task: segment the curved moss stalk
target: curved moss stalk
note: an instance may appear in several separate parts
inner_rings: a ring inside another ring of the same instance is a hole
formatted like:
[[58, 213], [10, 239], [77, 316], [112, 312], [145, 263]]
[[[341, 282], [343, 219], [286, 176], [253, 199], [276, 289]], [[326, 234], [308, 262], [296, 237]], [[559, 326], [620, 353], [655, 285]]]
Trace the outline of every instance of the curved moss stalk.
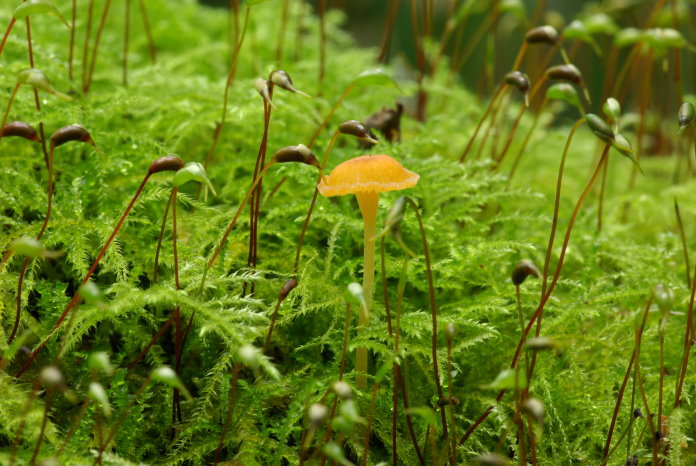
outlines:
[[41, 386], [41, 380], [38, 376], [32, 385], [31, 390], [28, 396], [26, 396], [22, 412], [11, 449], [9, 461], [9, 465], [13, 466], [16, 458], [17, 452], [26, 423], [27, 417], [32, 404], [38, 393]]
[[[53, 171], [54, 147], [52, 144], [48, 159], [47, 208], [42, 225], [39, 232], [36, 237], [36, 240], [41, 240], [45, 232], [49, 222], [52, 210], [52, 200], [54, 188], [53, 185]], [[23, 284], [28, 266], [32, 258], [27, 256], [24, 261], [21, 268], [18, 281], [16, 296], [16, 308], [15, 319], [12, 330], [8, 339], [8, 343], [12, 343], [18, 330], [20, 319], [21, 321], [22, 294]]]
[[[418, 91], [416, 113], [416, 119], [421, 122], [425, 122], [425, 114], [427, 99], [427, 94], [423, 86], [423, 80], [427, 69], [426, 56], [423, 44], [423, 36], [428, 34], [423, 34], [419, 25], [418, 9], [416, 0], [410, 0], [411, 20], [412, 31], [415, 42], [416, 60], [418, 68], [417, 82], [418, 86]], [[426, 31], [429, 26], [427, 16], [427, 4], [423, 6], [426, 11], [426, 17], [424, 19]]]
[[507, 178], [507, 186], [509, 186], [529, 142], [536, 129], [540, 118], [548, 102], [548, 97], [545, 96], [544, 100], [543, 100], [541, 105], [536, 114], [531, 127], [527, 133], [517, 154], [513, 162], [511, 167], [510, 172]]
[[124, 42], [122, 62], [123, 67], [122, 72], [122, 84], [127, 87], [128, 83], [128, 50], [130, 22], [130, 0], [124, 0], [125, 7], [124, 18]]
[[646, 115], [650, 97], [650, 86], [652, 79], [654, 60], [654, 52], [651, 48], [646, 59], [647, 63], [643, 74], [642, 88], [639, 111], [640, 121], [636, 137], [637, 141], [637, 150], [635, 156], [637, 163], [632, 165], [628, 186], [628, 190], [632, 190], [634, 186], [638, 171], [637, 166], [644, 151], [643, 142], [643, 135], [645, 134], [647, 122]]
[[[504, 106], [502, 100], [506, 97], [503, 94], [496, 104], [493, 110], [490, 120], [484, 133], [482, 141], [479, 143], [478, 148], [476, 152], [474, 160], [480, 160], [483, 153], [483, 150], [488, 140], [488, 138], [494, 126], [496, 125], [500, 110]], [[491, 152], [493, 152], [495, 148], [491, 148]]]
[[266, 165], [252, 184], [249, 190], [234, 215], [228, 227], [224, 233], [219, 243], [205, 267], [199, 290], [199, 296], [203, 291], [208, 271], [215, 263], [238, 219], [241, 212], [250, 198], [257, 184], [268, 169], [275, 163], [272, 161]]
[[174, 191], [172, 190], [168, 199], [165, 209], [159, 235], [154, 259], [153, 272], [153, 277], [152, 282], [156, 283], [158, 279], [159, 257], [163, 238], [169, 211], [174, 195]]
[[47, 389], [46, 397], [44, 401], [44, 407], [40, 430], [39, 435], [34, 448], [32, 456], [29, 463], [34, 465], [39, 452], [45, 435], [48, 416], [52, 404], [54, 392], [53, 386]]
[[546, 293], [551, 256], [557, 228], [560, 205], [560, 196], [565, 164], [568, 151], [574, 135], [578, 128], [586, 121], [584, 117], [576, 121], [572, 127], [568, 136], [564, 149], [559, 167], [554, 202], [554, 208], [553, 217], [549, 241], [547, 246], [543, 272], [541, 300]]
[[[612, 416], [608, 433], [603, 452], [603, 459], [602, 466], [606, 464], [611, 455], [610, 448], [613, 433], [618, 416], [622, 401], [629, 378], [636, 359], [638, 346], [634, 345], [633, 351], [622, 382], [621, 386], [617, 395], [617, 399]], [[645, 309], [643, 313], [643, 318], [640, 327], [636, 330], [635, 341], [638, 345], [639, 343], [647, 321], [647, 316], [653, 301], [652, 295], [648, 301]], [[618, 443], [614, 448], [615, 450], [618, 445]]]
[[317, 80], [318, 84], [318, 95], [322, 95], [323, 83], [325, 74], [326, 52], [326, 31], [325, 20], [327, 5], [327, 0], [319, 0], [319, 55], [318, 78]]
[[[36, 237], [37, 241], [41, 240], [47, 228], [51, 217], [54, 189], [53, 172], [54, 174], [54, 156], [55, 148], [70, 141], [74, 141], [85, 142], [96, 146], [88, 132], [80, 126], [73, 125], [59, 129], [51, 136], [50, 149], [47, 159], [48, 176], [47, 187], [47, 204], [45, 216], [39, 232]], [[12, 342], [18, 329], [21, 315], [21, 301], [23, 284], [27, 268], [32, 258], [27, 257], [22, 265], [18, 280], [16, 304], [16, 312], [14, 325], [8, 341], [10, 343]], [[46, 146], [43, 140], [41, 145]]]
[[87, 397], [82, 404], [78, 413], [71, 423], [70, 427], [68, 431], [65, 435], [61, 444], [58, 450], [55, 455], [56, 459], [59, 460], [70, 440], [73, 436], [87, 412], [91, 401], [89, 397]]
[[[264, 110], [264, 128], [261, 142], [259, 148], [252, 178], [257, 187], [252, 190], [250, 202], [250, 223], [249, 242], [247, 262], [247, 267], [255, 268], [257, 264], [258, 238], [258, 222], [260, 211], [260, 204], [262, 191], [263, 175], [259, 175], [259, 170], [264, 167], [267, 149], [267, 145], [271, 116], [273, 108], [271, 104], [273, 95], [274, 87], [273, 81], [268, 79], [268, 103], [264, 98], [263, 102]], [[247, 281], [243, 286], [242, 296], [246, 294]], [[254, 285], [252, 281], [251, 288], [252, 295], [254, 291]]]
[[95, 68], [98, 51], [101, 38], [109, 11], [111, 2], [111, 0], [106, 0], [104, 5], [100, 22], [95, 39], [94, 45], [92, 51], [92, 57], [89, 66], [89, 70], [86, 77], [86, 80], [83, 84], [83, 92], [88, 94], [92, 81]]
[[71, 23], [70, 38], [68, 60], [68, 78], [71, 82], [73, 79], [73, 68], [75, 41], [75, 30], [77, 7], [77, 0], [72, 0], [72, 10]]
[[265, 342], [262, 351], [264, 354], [267, 351], [271, 341], [275, 324], [276, 323], [280, 307], [283, 302], [287, 297], [292, 290], [298, 285], [298, 281], [294, 278], [290, 278], [283, 286], [279, 292], [269, 328], [267, 334]]
[[16, 97], [18, 91], [21, 85], [18, 81], [12, 91], [5, 110], [2, 121], [0, 124], [0, 128], [5, 126], [7, 122], [10, 110], [13, 103]]
[[[623, 89], [627, 92], [629, 87], [624, 85], [629, 72], [635, 64], [635, 58], [639, 55], [643, 45], [642, 40], [634, 44], [619, 73], [616, 80], [608, 79], [608, 82], [613, 82], [614, 84], [611, 91], [607, 96], [615, 96], [620, 95], [619, 91]], [[658, 0], [654, 4], [649, 17], [643, 29], [648, 29], [652, 27], [666, 0]]]
[[362, 466], [367, 466], [367, 462], [369, 454], [369, 445], [370, 437], [372, 432], [372, 428], [376, 403], [377, 394], [379, 389], [379, 383], [375, 382], [373, 385], [372, 395], [370, 405], [370, 409], [368, 417], [367, 428], [366, 428], [364, 441], [363, 450]]
[[[510, 147], [517, 130], [522, 117], [525, 113], [528, 107], [527, 105], [522, 105], [514, 122], [511, 128], [502, 151], [498, 156], [494, 165], [493, 168], [497, 168], [503, 161]], [[548, 80], [545, 74], [542, 78], [537, 81], [530, 91], [528, 97], [529, 103], [533, 100], [537, 93], [544, 83]]]
[[696, 268], [694, 271], [694, 280], [691, 285], [691, 293], [688, 310], [684, 341], [684, 347], [682, 356], [679, 367], [679, 375], [676, 383], [675, 396], [673, 407], [676, 409], [681, 406], [681, 397], [684, 384], [689, 361], [690, 351], [696, 337], [696, 334], [693, 327], [694, 323], [693, 315], [694, 311], [694, 303], [696, 295]]
[[463, 52], [453, 54], [451, 59], [450, 76], [450, 82], [452, 82], [461, 68], [473, 52], [486, 33], [495, 26], [500, 15], [500, 3], [496, 2], [491, 11], [487, 16], [485, 20], [481, 23], [479, 27], [473, 34], [468, 42], [466, 47]]
[[[570, 219], [566, 232], [558, 263], [553, 277], [551, 283], [543, 296], [539, 305], [524, 330], [522, 337], [518, 343], [516, 350], [511, 363], [512, 368], [516, 367], [526, 338], [535, 322], [542, 317], [544, 308], [554, 289], [558, 281], [563, 265], [573, 226], [582, 205], [592, 187], [595, 183], [608, 156], [610, 146], [606, 145], [598, 164], [580, 197], [577, 202]], [[459, 443], [460, 447], [470, 436], [485, 420], [495, 407], [491, 405], [486, 410], [465, 433]], [[497, 403], [501, 400], [506, 392], [506, 390], [501, 390], [496, 397]], [[530, 368], [529, 378], [531, 379], [534, 367], [533, 364]]]
[[327, 115], [324, 119], [316, 129], [309, 142], [306, 147], [312, 148], [317, 139], [321, 132], [327, 125], [334, 114], [343, 102], [349, 95], [353, 91], [355, 87], [354, 80], [344, 91]]
[[608, 167], [606, 163], [602, 171], [602, 175], [600, 187], [598, 208], [597, 219], [597, 233], [601, 232], [602, 228], [603, 216], [603, 209], [605, 193], [606, 186], [606, 182]]
[[647, 424], [650, 430], [651, 435], [652, 453], [652, 465], [658, 465], [658, 453], [660, 442], [660, 440], [656, 438], [656, 429], [653, 420], [653, 414], [651, 413], [644, 386], [640, 368], [640, 342], [637, 340], [639, 336], [636, 336], [636, 347], [635, 374], [639, 390], [645, 411], [645, 415], [647, 420]]
[[[175, 287], [176, 291], [180, 290], [179, 270], [177, 240], [177, 200], [178, 186], [173, 186], [171, 195], [172, 201], [172, 241], [174, 268]], [[182, 335], [182, 322], [179, 305], [177, 305], [173, 313], [173, 319], [175, 326], [175, 373], [179, 376], [181, 369], [181, 360], [183, 352], [184, 337]], [[180, 400], [180, 393], [179, 389], [175, 387], [173, 392], [172, 413], [172, 423], [182, 422], [182, 418]]]
[[[136, 192], [118, 222], [112, 233], [92, 264], [88, 272], [79, 285], [85, 285], [89, 280], [120, 229], [135, 203], [142, 192], [146, 184], [150, 177], [154, 172], [150, 170], [143, 179]], [[78, 289], [54, 325], [51, 332], [36, 348], [32, 353], [27, 361], [18, 372], [15, 376], [18, 378], [28, 369], [49, 340], [51, 336], [60, 326], [72, 308], [76, 305], [80, 298], [80, 293]]]
[[238, 208], [209, 260], [206, 264], [199, 289], [199, 296], [203, 291], [208, 271], [214, 264], [218, 257], [238, 219], [241, 212], [251, 197], [257, 185], [270, 167], [276, 163], [299, 162], [319, 168], [319, 164], [314, 155], [303, 145], [297, 146], [289, 146], [280, 150], [274, 154], [269, 162], [260, 172], [252, 183], [250, 188]]
[[[27, 37], [28, 55], [30, 67], [34, 68], [33, 45], [32, 47], [30, 19], [28, 15], [25, 19], [27, 30]], [[39, 121], [39, 132], [42, 149], [47, 169], [48, 167], [48, 155], [45, 142], [46, 140], [44, 132], [43, 121]], [[33, 88], [35, 107], [38, 112], [41, 113], [41, 106], [37, 88]]]
[[[405, 382], [401, 372], [401, 366], [406, 363], [404, 359], [400, 364], [395, 361], [393, 366], [395, 379], [394, 382], [395, 388], [394, 411], [395, 417], [397, 412], [396, 404], [398, 397], [398, 391], [402, 394], [402, 402], [404, 409], [406, 423], [410, 438], [415, 452], [421, 465], [425, 465], [425, 459], [418, 444], [414, 429], [410, 412], [410, 405]], [[394, 330], [394, 353], [398, 356], [400, 337], [400, 325], [403, 306], [403, 300], [407, 275], [408, 259], [404, 258], [397, 288], [396, 324]], [[396, 457], [396, 443], [394, 443], [393, 450], [393, 457]], [[396, 389], [398, 383], [398, 390]]]
[[391, 41], [391, 37], [395, 21], [399, 8], [401, 0], [391, 0], [387, 21], [385, 25], [379, 54], [377, 60], [378, 63], [384, 63], [386, 59]]
[[[387, 327], [390, 338], [394, 338], [394, 334], [392, 324], [391, 310], [387, 288], [385, 246], [385, 237], [383, 234], [380, 240], [380, 256], [381, 278], [384, 305], [387, 322]], [[392, 429], [391, 433], [392, 447], [392, 464], [397, 464], [398, 457], [397, 454], [397, 434], [398, 402], [397, 367], [396, 360], [393, 365], [393, 379], [392, 408]], [[394, 354], [397, 355], [397, 344], [395, 340], [395, 345]]]
[[225, 124], [229, 97], [229, 90], [233, 83], [236, 74], [241, 48], [244, 42], [248, 26], [251, 7], [247, 4], [241, 35], [234, 48], [232, 61], [229, 69], [224, 91], [223, 96], [223, 101], [221, 119], [215, 130], [212, 145], [205, 159], [204, 166], [207, 169], [211, 162], [215, 153], [218, 144]]
[[99, 447], [97, 458], [94, 459], [92, 466], [96, 465], [97, 463], [101, 464], [103, 454], [108, 445], [112, 442], [118, 432], [119, 428], [125, 420], [133, 406], [137, 403], [152, 381], [152, 376], [150, 375], [145, 380], [139, 389], [131, 399], [119, 416], [109, 432], [108, 436], [104, 440]]
[[[436, 388], [438, 400], [443, 399], [443, 392], [440, 379], [438, 359], [437, 358], [437, 312], [433, 279], [429, 249], [426, 235], [419, 208], [415, 202], [409, 197], [405, 197], [408, 203], [414, 211], [418, 222], [425, 261], [428, 284], [432, 326], [431, 349], [432, 354], [433, 372]], [[444, 405], [440, 405], [440, 410], [443, 433], [445, 440], [449, 436], [448, 432], [446, 412]], [[457, 428], [452, 425], [452, 429]]]
[[463, 163], [466, 159], [470, 150], [484, 122], [493, 108], [495, 104], [500, 97], [502, 92], [506, 87], [506, 83], [502, 82], [499, 86], [490, 102], [489, 103], [483, 115], [477, 124], [473, 134], [469, 140], [459, 160], [460, 163]]
[[[407, 428], [414, 449], [421, 465], [426, 464], [416, 438], [409, 410], [409, 403], [408, 396], [405, 385], [401, 376], [401, 365], [406, 364], [403, 359], [399, 365], [395, 360], [393, 366], [393, 394], [392, 399], [393, 403], [392, 410], [392, 458], [393, 464], [397, 464], [397, 426], [398, 412], [399, 390], [401, 390]], [[380, 241], [381, 271], [381, 276], [384, 304], [387, 321], [387, 326], [390, 337], [394, 339], [394, 354], [398, 355], [399, 347], [401, 313], [403, 297], [403, 290], [402, 281], [405, 283], [408, 260], [404, 260], [397, 290], [398, 294], [395, 330], [392, 322], [390, 300], [387, 292], [385, 250], [385, 237], [383, 234]]]
[[674, 201], [674, 206], [678, 229], [682, 245], [683, 252], [685, 261], [685, 266], [686, 282], [687, 286], [691, 286], [692, 281], [691, 278], [691, 270], [688, 249], [686, 236], [682, 219], [677, 199], [675, 196]]
[[316, 202], [319, 192], [317, 187], [322, 178], [328, 159], [330, 153], [337, 139], [340, 134], [340, 130], [337, 129], [334, 133], [324, 154], [323, 159], [319, 168], [319, 173], [315, 184], [315, 188], [312, 199], [301, 230], [298, 240], [293, 268], [293, 276], [296, 277], [298, 276], [300, 256], [304, 241], [304, 239]]
[[92, 26], [94, 7], [94, 0], [88, 0], [88, 9], [86, 23], [85, 36], [83, 49], [82, 68], [82, 73], [81, 80], [83, 89], [86, 86], [88, 77], [89, 55], [89, 46]]
[[144, 30], [147, 38], [148, 44], [148, 49], [151, 61], [152, 64], [156, 64], [156, 48], [152, 34], [147, 11], [145, 5], [144, 0], [139, 0], [139, 7], [143, 23]]
[[8, 26], [1, 42], [0, 43], [0, 55], [1, 55], [8, 37], [13, 27], [16, 22], [16, 18], [13, 16]]
[[511, 127], [507, 137], [504, 145], [501, 151], [498, 155], [493, 157], [495, 162], [492, 169], [495, 169], [501, 165], [509, 149], [522, 117], [526, 113], [527, 106], [522, 105]]
[[[535, 337], [539, 337], [541, 329], [544, 308], [553, 291], [559, 279], [568, 245], [574, 224], [583, 202], [596, 181], [600, 173], [607, 161], [610, 148], [610, 144], [605, 144], [605, 146], [597, 166], [584, 190], [577, 202], [568, 224], [558, 263], [551, 282], [534, 315], [528, 324], [516, 350], [513, 367], [519, 357], [522, 346], [535, 320], [536, 324]], [[528, 385], [530, 384], [536, 361], [536, 352], [533, 353], [531, 360], [528, 378]]]

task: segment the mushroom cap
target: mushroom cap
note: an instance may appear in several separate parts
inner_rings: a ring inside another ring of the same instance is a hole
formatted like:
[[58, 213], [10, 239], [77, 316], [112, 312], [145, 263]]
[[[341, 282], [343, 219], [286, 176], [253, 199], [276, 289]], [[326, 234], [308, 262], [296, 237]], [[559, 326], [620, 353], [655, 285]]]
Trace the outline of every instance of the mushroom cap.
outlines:
[[335, 167], [329, 176], [324, 176], [318, 186], [319, 192], [325, 197], [363, 192], [382, 192], [405, 189], [416, 185], [419, 175], [404, 168], [398, 161], [387, 155], [363, 155], [346, 161]]

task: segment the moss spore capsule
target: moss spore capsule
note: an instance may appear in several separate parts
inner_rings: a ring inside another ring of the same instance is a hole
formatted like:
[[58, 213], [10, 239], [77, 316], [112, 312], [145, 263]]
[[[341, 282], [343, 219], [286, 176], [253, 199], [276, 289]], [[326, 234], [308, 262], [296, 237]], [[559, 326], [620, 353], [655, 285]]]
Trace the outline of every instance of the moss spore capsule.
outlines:
[[41, 142], [35, 129], [26, 122], [18, 121], [6, 123], [0, 130], [0, 138], [9, 137], [21, 137], [28, 140], [36, 142]]
[[564, 64], [551, 67], [546, 70], [546, 75], [549, 80], [557, 80], [571, 82], [582, 87], [583, 83], [582, 75], [577, 67], [571, 64]]
[[75, 141], [87, 143], [95, 146], [95, 144], [89, 132], [85, 128], [80, 125], [68, 125], [57, 130], [50, 136], [50, 142], [53, 147], [58, 147], [68, 142]]
[[158, 173], [164, 171], [177, 171], [184, 167], [185, 163], [182, 159], [177, 156], [173, 154], [170, 154], [159, 158], [152, 162], [149, 168], [149, 174]]
[[290, 292], [298, 286], [298, 281], [294, 278], [290, 278], [292, 279], [287, 280], [285, 284], [282, 287], [279, 292], [279, 299], [284, 300], [288, 296]]
[[282, 148], [273, 154], [272, 158], [273, 163], [282, 163], [297, 162], [302, 163], [320, 168], [319, 162], [309, 148], [302, 144], [295, 146], [289, 146]]
[[679, 133], [681, 133], [687, 126], [691, 124], [694, 118], [695, 111], [693, 105], [689, 102], [685, 102], [681, 104], [678, 114], [679, 127], [680, 125]]
[[363, 140], [376, 144], [378, 142], [371, 137], [369, 130], [364, 124], [356, 120], [349, 120], [342, 122], [339, 126], [338, 131], [342, 134], [351, 135]]
[[674, 293], [673, 289], [662, 284], [658, 284], [653, 287], [652, 292], [655, 302], [662, 313], [666, 314], [673, 310], [674, 302]]
[[522, 403], [522, 411], [526, 414], [530, 415], [534, 420], [537, 424], [542, 425], [545, 417], [545, 409], [543, 404], [540, 400], [536, 398], [530, 397]]
[[621, 114], [621, 107], [619, 101], [612, 97], [609, 97], [605, 102], [603, 106], [603, 111], [608, 118], [609, 118], [611, 122], [618, 122], [620, 118]]
[[332, 387], [335, 393], [344, 401], [352, 399], [353, 396], [351, 387], [347, 383], [342, 381], [339, 381], [334, 383]]
[[64, 385], [64, 380], [61, 371], [55, 366], [45, 366], [41, 371], [40, 375], [43, 382], [45, 386], [55, 388]]
[[615, 135], [611, 128], [603, 119], [598, 116], [594, 114], [586, 114], [585, 118], [588, 125], [593, 132], [599, 139], [607, 144], [612, 145], [614, 141]]
[[538, 27], [534, 28], [528, 31], [525, 36], [525, 41], [529, 44], [545, 43], [551, 45], [557, 45], [559, 42], [559, 35], [556, 29], [552, 26], [548, 25]]
[[512, 464], [509, 460], [502, 456], [496, 453], [485, 453], [475, 458], [474, 464], [481, 466], [511, 466]]
[[309, 98], [310, 96], [303, 92], [296, 89], [293, 84], [292, 80], [287, 72], [283, 70], [278, 69], [271, 72], [270, 77], [270, 81], [275, 85], [283, 89], [296, 94]]
[[254, 86], [256, 90], [269, 105], [275, 109], [275, 107], [271, 100], [269, 85], [268, 81], [262, 78], [257, 78], [254, 83]]
[[519, 71], [513, 71], [506, 74], [504, 78], [504, 82], [509, 85], [515, 86], [518, 90], [524, 94], [528, 92], [530, 85], [529, 79], [527, 75]]
[[311, 422], [314, 427], [318, 427], [320, 425], [325, 421], [328, 416], [328, 409], [325, 404], [317, 403], [313, 403], [308, 410], [308, 414]]
[[530, 260], [526, 259], [521, 259], [514, 268], [512, 272], [511, 278], [514, 285], [517, 286], [521, 285], [530, 275], [535, 275], [536, 277], [540, 277], [541, 273], [537, 266]]
[[445, 334], [448, 342], [452, 342], [458, 334], [458, 330], [456, 324], [453, 322], [447, 322], [446, 326], [445, 327]]
[[526, 350], [532, 351], [536, 351], [557, 350], [558, 346], [555, 341], [547, 337], [536, 337], [534, 338], [528, 338], [525, 342], [524, 346]]

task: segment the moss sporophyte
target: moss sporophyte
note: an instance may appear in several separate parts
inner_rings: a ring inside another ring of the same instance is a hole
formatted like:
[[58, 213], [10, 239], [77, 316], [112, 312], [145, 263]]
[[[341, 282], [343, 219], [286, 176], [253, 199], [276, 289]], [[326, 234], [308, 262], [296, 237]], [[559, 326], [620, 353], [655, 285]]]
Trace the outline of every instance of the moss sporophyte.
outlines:
[[[335, 167], [330, 175], [323, 177], [318, 186], [319, 192], [326, 197], [349, 194], [355, 194], [363, 217], [364, 225], [364, 254], [363, 289], [366, 301], [365, 311], [360, 313], [359, 324], [361, 328], [366, 327], [369, 323], [374, 280], [375, 257], [376, 218], [379, 196], [380, 192], [400, 190], [415, 186], [419, 179], [419, 175], [406, 169], [395, 159], [387, 155], [363, 155], [346, 161]], [[356, 369], [360, 372], [367, 372], [367, 349], [363, 347], [357, 349], [356, 358]], [[358, 385], [364, 386], [364, 379], [358, 379]]]

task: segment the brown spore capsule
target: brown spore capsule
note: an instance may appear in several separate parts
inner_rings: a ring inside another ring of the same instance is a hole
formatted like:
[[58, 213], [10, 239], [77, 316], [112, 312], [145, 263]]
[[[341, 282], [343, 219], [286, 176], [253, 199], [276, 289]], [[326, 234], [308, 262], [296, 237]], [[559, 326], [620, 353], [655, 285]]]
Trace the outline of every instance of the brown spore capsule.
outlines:
[[0, 131], [0, 138], [5, 137], [21, 137], [28, 140], [36, 142], [41, 142], [34, 128], [25, 122], [16, 121], [5, 124]]
[[524, 94], [528, 91], [530, 86], [529, 79], [525, 74], [519, 71], [513, 71], [506, 74], [504, 78], [504, 82], [509, 85], [515, 86], [520, 92]]
[[361, 139], [372, 139], [368, 129], [365, 125], [360, 122], [356, 120], [348, 120], [341, 123], [338, 128], [340, 133], [350, 135], [357, 137]]
[[182, 159], [175, 155], [171, 154], [159, 158], [152, 162], [149, 168], [149, 174], [152, 174], [164, 171], [177, 171], [184, 167], [185, 163]]
[[577, 85], [582, 86], [583, 82], [582, 74], [580, 72], [577, 67], [571, 64], [565, 64], [552, 67], [546, 70], [546, 75], [549, 80], [567, 81]]
[[56, 147], [72, 141], [82, 142], [94, 145], [95, 144], [88, 131], [83, 127], [79, 125], [68, 125], [57, 130], [51, 135], [50, 140], [51, 146]]
[[289, 294], [292, 290], [298, 286], [298, 281], [294, 278], [292, 278], [286, 281], [286, 282], [280, 290], [279, 293], [279, 298], [281, 301], [285, 299]]
[[314, 154], [307, 147], [302, 144], [295, 146], [288, 146], [281, 149], [274, 153], [271, 160], [275, 163], [279, 163], [298, 162], [314, 166], [318, 168], [320, 167], [319, 163]]
[[539, 270], [535, 264], [531, 261], [526, 259], [522, 259], [514, 268], [511, 276], [513, 284], [517, 286], [521, 285], [527, 278], [528, 276], [533, 275], [539, 277], [541, 274]]
[[525, 36], [525, 41], [529, 44], [546, 43], [550, 45], [557, 45], [559, 42], [559, 35], [556, 29], [552, 26], [548, 25], [537, 27], [529, 30]]

